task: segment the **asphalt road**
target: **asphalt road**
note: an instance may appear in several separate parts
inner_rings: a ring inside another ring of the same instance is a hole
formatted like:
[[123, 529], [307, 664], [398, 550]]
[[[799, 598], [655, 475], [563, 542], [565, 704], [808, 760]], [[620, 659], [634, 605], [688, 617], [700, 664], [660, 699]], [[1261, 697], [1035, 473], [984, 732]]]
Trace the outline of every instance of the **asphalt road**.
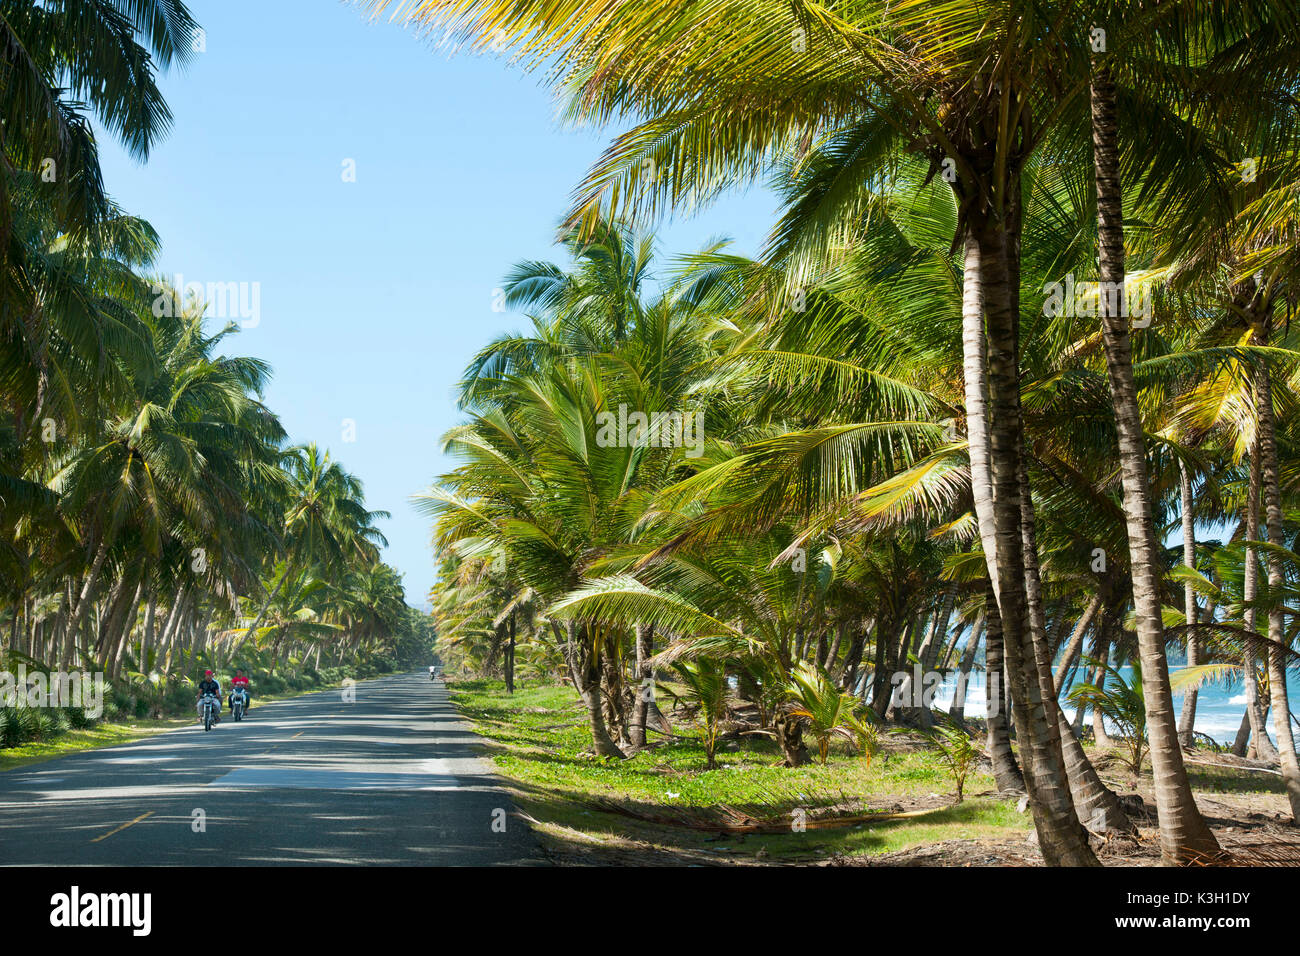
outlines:
[[323, 691], [276, 703], [254, 705], [247, 719], [237, 724], [225, 711], [221, 724], [208, 733], [197, 724], [130, 744], [77, 754], [0, 773], [0, 865], [275, 865], [308, 864], [467, 865], [537, 864], [543, 861], [535, 837], [491, 776], [491, 763], [473, 752], [476, 737], [452, 707], [441, 682], [430, 682], [426, 672], [363, 681], [354, 687], [355, 700], [347, 703], [341, 690]]

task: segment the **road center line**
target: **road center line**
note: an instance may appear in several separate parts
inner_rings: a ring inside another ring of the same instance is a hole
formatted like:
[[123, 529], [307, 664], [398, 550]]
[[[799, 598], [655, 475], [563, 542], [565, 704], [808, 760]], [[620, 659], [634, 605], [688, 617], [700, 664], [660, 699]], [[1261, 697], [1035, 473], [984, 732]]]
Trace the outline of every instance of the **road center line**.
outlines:
[[154, 811], [149, 811], [134, 819], [98, 837], [91, 840], [90, 842], [99, 842], [141, 821], [154, 813]]

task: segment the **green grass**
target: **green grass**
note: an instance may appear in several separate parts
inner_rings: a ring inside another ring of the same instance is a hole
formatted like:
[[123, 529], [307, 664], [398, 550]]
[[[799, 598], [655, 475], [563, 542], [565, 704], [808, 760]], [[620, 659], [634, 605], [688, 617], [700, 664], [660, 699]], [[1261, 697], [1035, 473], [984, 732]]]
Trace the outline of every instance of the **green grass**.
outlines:
[[141, 719], [116, 722], [104, 722], [87, 729], [71, 730], [45, 741], [30, 741], [15, 747], [0, 749], [0, 772], [82, 751], [109, 747], [127, 743], [186, 725], [191, 721], [187, 718]]
[[1225, 766], [1210, 766], [1189, 763], [1187, 767], [1188, 778], [1194, 790], [1224, 794], [1233, 793], [1256, 794], [1286, 794], [1285, 783], [1280, 775]]
[[[701, 854], [774, 861], [818, 858], [836, 854], [877, 854], [951, 838], [1023, 838], [1033, 825], [1010, 801], [977, 794], [994, 789], [991, 776], [976, 773], [967, 782], [968, 800], [956, 806], [953, 782], [933, 751], [892, 743], [869, 765], [842, 743], [833, 747], [827, 764], [784, 769], [774, 744], [760, 735], [725, 741], [718, 753], [718, 770], [706, 771], [703, 747], [693, 739], [665, 743], [625, 760], [605, 761], [582, 754], [591, 746], [585, 711], [570, 687], [558, 686], [525, 687], [510, 698], [498, 682], [462, 681], [451, 684], [453, 700], [487, 740], [486, 747], [502, 774], [511, 780], [522, 807], [539, 822], [543, 837], [580, 844], [627, 848], [632, 843], [650, 852], [695, 856]], [[700, 823], [719, 820], [723, 806], [765, 822], [790, 822], [791, 831], [773, 834], [723, 834], [719, 830], [670, 825], [673, 819]], [[917, 805], [936, 810], [921, 817], [874, 821], [846, 827], [794, 831], [794, 812], [801, 808], [807, 820], [910, 809]], [[617, 803], [644, 820], [599, 808], [600, 800]], [[696, 728], [674, 725], [683, 737], [696, 734]]]

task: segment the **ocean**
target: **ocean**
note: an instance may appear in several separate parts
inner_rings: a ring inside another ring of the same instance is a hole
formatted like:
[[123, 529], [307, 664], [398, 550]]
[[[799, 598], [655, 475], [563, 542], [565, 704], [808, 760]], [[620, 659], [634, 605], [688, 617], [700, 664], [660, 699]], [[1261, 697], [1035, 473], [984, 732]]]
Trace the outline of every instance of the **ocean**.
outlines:
[[[1202, 685], [1198, 695], [1195, 730], [1208, 736], [1218, 743], [1230, 745], [1234, 740], [1244, 712], [1245, 700], [1240, 678], [1232, 682], [1208, 682]], [[965, 713], [971, 717], [986, 717], [985, 709], [983, 673], [973, 673], [967, 689]], [[933, 706], [946, 710], [951, 706], [956, 684], [954, 673], [936, 689]], [[1300, 676], [1290, 673], [1288, 681], [1288, 691], [1293, 713], [1297, 711], [1297, 702], [1300, 698]], [[1117, 669], [1127, 682], [1131, 679], [1131, 668], [1127, 665]], [[1183, 694], [1175, 694], [1175, 713], [1181, 714]], [[1063, 702], [1064, 711], [1072, 720], [1075, 708]], [[1171, 675], [1177, 673], [1185, 665], [1170, 665]], [[1268, 721], [1271, 735], [1272, 715], [1270, 710]], [[1300, 732], [1293, 721], [1293, 731]], [[1082, 682], [1077, 676], [1075, 683]]]

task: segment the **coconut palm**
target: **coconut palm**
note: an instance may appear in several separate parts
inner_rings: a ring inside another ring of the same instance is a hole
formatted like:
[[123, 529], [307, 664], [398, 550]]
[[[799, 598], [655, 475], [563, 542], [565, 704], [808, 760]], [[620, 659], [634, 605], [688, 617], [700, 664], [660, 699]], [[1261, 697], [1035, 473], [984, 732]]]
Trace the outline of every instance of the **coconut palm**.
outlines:
[[804, 724], [806, 732], [816, 741], [819, 759], [822, 764], [826, 763], [831, 737], [837, 736], [856, 741], [862, 734], [862, 721], [856, 718], [854, 710], [858, 703], [854, 696], [844, 693], [813, 663], [803, 660], [796, 663], [791, 672], [788, 689], [791, 699], [788, 709], [789, 714]]

